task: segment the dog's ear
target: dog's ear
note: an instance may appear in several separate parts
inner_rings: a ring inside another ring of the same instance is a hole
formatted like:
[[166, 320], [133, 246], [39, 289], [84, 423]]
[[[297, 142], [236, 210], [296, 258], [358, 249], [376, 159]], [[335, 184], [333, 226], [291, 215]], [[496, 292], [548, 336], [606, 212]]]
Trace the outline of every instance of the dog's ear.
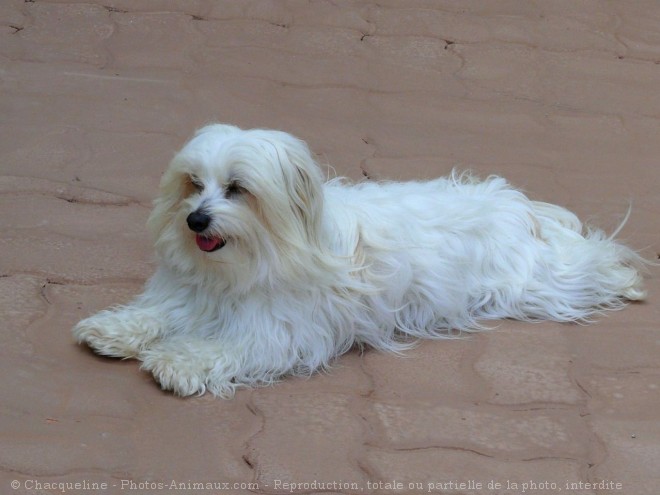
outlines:
[[160, 238], [162, 232], [168, 224], [170, 224], [176, 213], [179, 203], [190, 194], [191, 190], [190, 176], [184, 171], [185, 163], [179, 154], [172, 161], [161, 179], [158, 196], [153, 203], [153, 208], [147, 222], [147, 226], [155, 240]]
[[303, 225], [308, 236], [312, 237], [317, 234], [320, 222], [323, 205], [322, 183], [323, 179], [320, 169], [314, 160], [306, 143], [291, 136], [283, 140], [283, 153], [278, 152], [280, 160], [291, 208], [294, 214]]

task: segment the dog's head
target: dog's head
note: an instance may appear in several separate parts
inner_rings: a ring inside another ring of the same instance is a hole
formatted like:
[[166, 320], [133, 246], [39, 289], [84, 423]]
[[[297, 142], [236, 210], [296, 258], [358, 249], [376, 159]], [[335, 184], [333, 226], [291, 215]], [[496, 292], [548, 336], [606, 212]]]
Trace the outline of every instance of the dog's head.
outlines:
[[200, 129], [175, 157], [164, 175], [149, 223], [161, 261], [180, 271], [213, 276], [222, 273], [226, 284], [237, 284], [244, 289], [255, 283], [264, 282], [304, 261], [305, 253], [318, 247], [322, 207], [322, 175], [304, 142], [284, 132], [265, 130], [242, 130], [234, 126], [215, 124]]

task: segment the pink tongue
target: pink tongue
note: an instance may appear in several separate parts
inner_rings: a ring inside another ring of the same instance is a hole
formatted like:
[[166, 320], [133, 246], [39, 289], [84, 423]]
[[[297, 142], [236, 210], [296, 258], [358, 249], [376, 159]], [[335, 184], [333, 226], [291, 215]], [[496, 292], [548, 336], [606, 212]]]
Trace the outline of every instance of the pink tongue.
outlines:
[[220, 243], [219, 239], [209, 238], [205, 237], [198, 234], [196, 237], [196, 242], [199, 248], [203, 251], [211, 251], [217, 247]]

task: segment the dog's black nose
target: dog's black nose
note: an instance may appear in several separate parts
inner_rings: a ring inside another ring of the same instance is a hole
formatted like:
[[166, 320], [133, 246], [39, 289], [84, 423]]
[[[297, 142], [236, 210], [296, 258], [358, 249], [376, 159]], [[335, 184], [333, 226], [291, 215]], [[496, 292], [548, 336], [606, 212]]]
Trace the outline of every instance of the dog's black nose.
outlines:
[[187, 223], [190, 229], [195, 232], [200, 233], [204, 231], [209, 225], [211, 221], [211, 217], [205, 213], [201, 212], [200, 210], [196, 210], [190, 214], [187, 218]]

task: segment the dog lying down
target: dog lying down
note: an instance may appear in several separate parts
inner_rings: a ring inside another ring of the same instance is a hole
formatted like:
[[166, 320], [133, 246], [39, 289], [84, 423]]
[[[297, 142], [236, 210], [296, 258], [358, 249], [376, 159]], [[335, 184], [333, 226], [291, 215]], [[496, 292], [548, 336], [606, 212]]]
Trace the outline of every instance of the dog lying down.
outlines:
[[305, 143], [287, 133], [269, 130], [242, 130], [234, 126], [217, 124], [201, 128], [174, 158], [163, 178], [148, 225], [154, 236], [159, 266], [142, 293], [129, 304], [101, 312], [78, 323], [72, 333], [100, 355], [139, 359], [162, 387], [182, 396], [207, 392], [229, 399], [237, 387], [270, 384], [286, 374], [310, 374], [357, 344], [388, 351], [402, 351], [417, 338], [440, 338], [484, 328], [483, 321], [506, 318], [524, 320], [585, 321], [602, 310], [623, 308], [627, 301], [644, 299], [640, 270], [643, 259], [599, 230], [584, 228], [576, 216], [562, 207], [530, 200], [498, 176], [480, 181], [466, 173], [424, 182], [364, 182], [352, 184], [340, 177], [326, 182]]

